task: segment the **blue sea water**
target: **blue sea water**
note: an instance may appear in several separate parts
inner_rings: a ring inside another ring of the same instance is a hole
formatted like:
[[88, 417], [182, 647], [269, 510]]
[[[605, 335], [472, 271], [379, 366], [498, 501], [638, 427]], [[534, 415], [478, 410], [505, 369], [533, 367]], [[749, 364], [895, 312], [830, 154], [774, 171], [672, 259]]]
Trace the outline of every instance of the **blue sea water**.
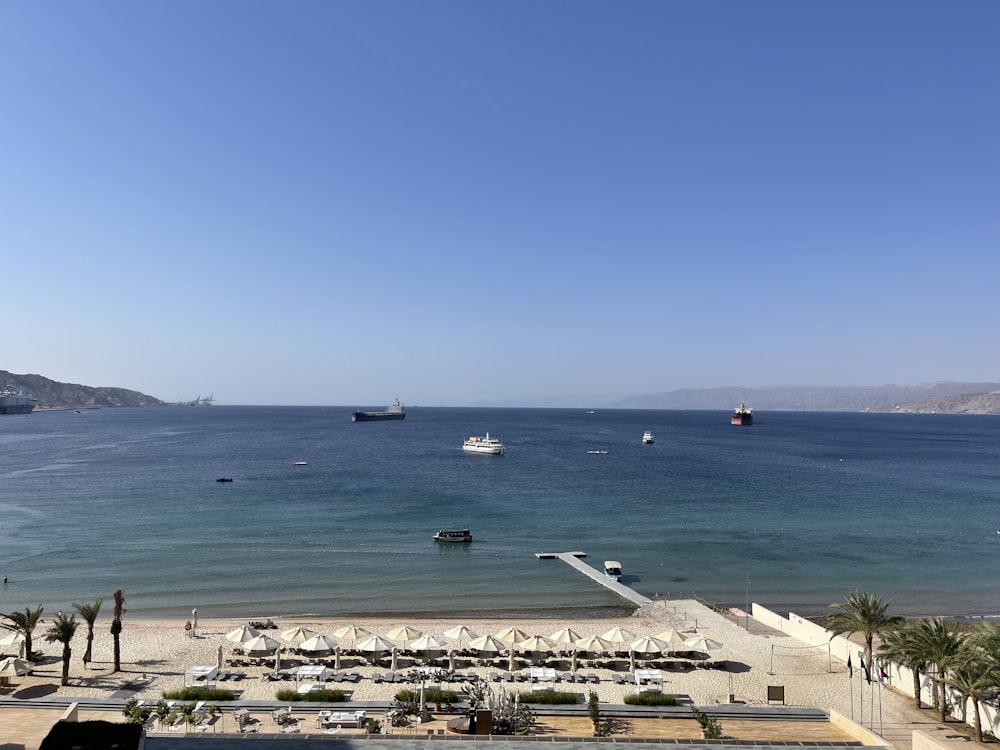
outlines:
[[[351, 423], [349, 407], [210, 407], [43, 412], [0, 418], [0, 570], [10, 581], [0, 588], [0, 612], [41, 604], [52, 611], [125, 589], [131, 614], [182, 616], [196, 605], [203, 616], [432, 613], [533, 614], [571, 610], [595, 613], [619, 611], [622, 601], [558, 561], [535, 559], [533, 552], [583, 550], [595, 566], [608, 557], [622, 561], [627, 584], [649, 597], [698, 596], [716, 604], [744, 606], [748, 598], [776, 609], [819, 614], [856, 587], [893, 600], [893, 611], [909, 615], [1000, 615], [1000, 417], [982, 416], [761, 412], [752, 427], [732, 427], [725, 412], [437, 408], [410, 408], [405, 422]], [[460, 449], [464, 437], [489, 431], [507, 444], [504, 456], [468, 455]], [[430, 536], [445, 527], [471, 527], [477, 540], [471, 545], [436, 545]], [[640, 443], [647, 428], [657, 436], [652, 446]]]

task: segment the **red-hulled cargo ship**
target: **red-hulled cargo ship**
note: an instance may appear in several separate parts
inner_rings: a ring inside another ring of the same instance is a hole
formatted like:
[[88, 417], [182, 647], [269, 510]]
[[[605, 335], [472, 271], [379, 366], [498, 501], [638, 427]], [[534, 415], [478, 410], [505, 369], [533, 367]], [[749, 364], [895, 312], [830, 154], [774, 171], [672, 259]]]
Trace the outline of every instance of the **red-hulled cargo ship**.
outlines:
[[752, 409], [746, 407], [745, 403], [741, 402], [740, 406], [736, 408], [733, 412], [731, 420], [731, 425], [753, 425], [753, 416]]

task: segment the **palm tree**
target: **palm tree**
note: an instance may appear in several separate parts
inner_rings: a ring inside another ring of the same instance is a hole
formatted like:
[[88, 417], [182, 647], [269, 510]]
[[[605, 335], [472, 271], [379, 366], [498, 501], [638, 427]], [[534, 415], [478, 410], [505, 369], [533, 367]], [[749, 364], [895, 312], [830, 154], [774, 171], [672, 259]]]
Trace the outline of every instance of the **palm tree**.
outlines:
[[32, 610], [26, 607], [24, 613], [16, 612], [0, 615], [12, 623], [12, 629], [24, 636], [25, 642], [26, 658], [29, 662], [33, 659], [32, 635], [40, 620], [43, 610], [41, 603], [36, 610]]
[[983, 735], [979, 701], [985, 691], [996, 685], [999, 675], [995, 664], [976, 648], [966, 647], [959, 654], [956, 664], [947, 680], [947, 684], [953, 688], [963, 696], [963, 723], [965, 718], [965, 708], [971, 699], [974, 710], [974, 724], [977, 742], [983, 743]]
[[941, 723], [947, 721], [947, 707], [945, 682], [947, 677], [947, 671], [956, 661], [962, 642], [957, 626], [950, 627], [940, 618], [918, 620], [914, 625], [914, 634], [917, 646], [927, 663], [935, 665], [937, 670], [938, 690], [938, 698]]
[[74, 603], [73, 607], [87, 625], [87, 646], [82, 660], [85, 668], [92, 659], [92, 646], [94, 634], [94, 625], [98, 616], [103, 600], [98, 598], [93, 604], [86, 604]]
[[927, 663], [920, 648], [912, 623], [905, 623], [901, 626], [886, 632], [882, 635], [882, 642], [879, 649], [879, 653], [890, 661], [910, 669], [913, 676], [913, 690], [917, 709], [922, 709], [920, 676], [922, 671], [926, 669]]
[[114, 598], [115, 604], [112, 623], [110, 631], [113, 636], [114, 646], [114, 665], [113, 672], [120, 672], [120, 634], [122, 630], [122, 624], [121, 619], [125, 612], [124, 605], [125, 601], [124, 596], [124, 591], [120, 589], [115, 591]]
[[865, 642], [865, 667], [871, 673], [873, 654], [873, 642], [876, 635], [902, 625], [906, 621], [902, 617], [887, 614], [889, 603], [874, 595], [859, 591], [855, 591], [848, 595], [843, 602], [829, 606], [840, 611], [829, 620], [828, 628], [832, 633], [831, 638], [838, 635], [861, 633]]
[[71, 650], [71, 644], [79, 624], [76, 619], [75, 613], [66, 617], [61, 612], [45, 634], [46, 641], [63, 643], [62, 662], [62, 674], [61, 685], [68, 685]]

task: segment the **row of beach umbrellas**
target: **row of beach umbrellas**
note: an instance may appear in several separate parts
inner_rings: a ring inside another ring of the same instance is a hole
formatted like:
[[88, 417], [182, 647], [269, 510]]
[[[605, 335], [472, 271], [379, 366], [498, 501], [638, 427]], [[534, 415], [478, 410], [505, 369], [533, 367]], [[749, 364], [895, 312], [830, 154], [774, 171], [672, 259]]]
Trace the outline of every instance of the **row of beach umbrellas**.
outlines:
[[[653, 636], [638, 637], [632, 631], [616, 626], [600, 636], [582, 637], [570, 628], [560, 629], [548, 636], [532, 635], [515, 626], [509, 627], [493, 635], [480, 636], [463, 624], [444, 632], [444, 638], [459, 641], [460, 646], [486, 653], [497, 653], [501, 651], [540, 652], [567, 650], [595, 653], [626, 650], [639, 654], [652, 654], [675, 650], [681, 645], [686, 650], [705, 652], [720, 648], [722, 644], [702, 636], [686, 637], [674, 630], [668, 630]], [[423, 652], [445, 650], [448, 644], [444, 639], [408, 626], [400, 626], [387, 633], [385, 637], [353, 625], [342, 627], [334, 632], [335, 639], [306, 628], [296, 627], [280, 632], [279, 641], [248, 626], [244, 625], [226, 635], [227, 640], [240, 645], [245, 653], [271, 654], [284, 644], [308, 653], [320, 653], [334, 651], [345, 641], [350, 641], [357, 650], [371, 653], [392, 651], [401, 645], [405, 649]]]

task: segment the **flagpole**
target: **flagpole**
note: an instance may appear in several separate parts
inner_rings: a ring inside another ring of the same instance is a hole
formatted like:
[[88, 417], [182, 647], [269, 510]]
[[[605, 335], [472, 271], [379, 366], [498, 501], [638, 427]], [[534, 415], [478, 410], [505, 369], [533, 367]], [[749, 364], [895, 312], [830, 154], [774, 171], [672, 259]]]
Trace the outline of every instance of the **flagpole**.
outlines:
[[849, 699], [851, 710], [851, 720], [854, 721], [853, 691], [853, 668], [849, 651], [848, 654], [847, 665], [849, 680], [850, 699]]

